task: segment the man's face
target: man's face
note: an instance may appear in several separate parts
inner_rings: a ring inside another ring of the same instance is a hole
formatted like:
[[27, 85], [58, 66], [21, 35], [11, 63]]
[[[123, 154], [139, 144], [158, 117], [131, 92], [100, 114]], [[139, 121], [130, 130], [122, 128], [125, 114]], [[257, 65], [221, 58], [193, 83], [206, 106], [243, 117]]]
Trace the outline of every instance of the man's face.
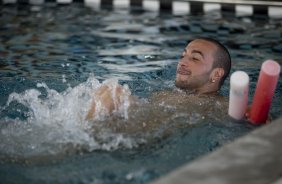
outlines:
[[191, 90], [200, 88], [209, 82], [213, 64], [214, 60], [214, 54], [217, 50], [216, 46], [212, 43], [201, 39], [197, 39], [189, 43], [182, 54], [182, 57], [179, 62], [177, 68], [176, 79], [175, 83], [176, 87], [183, 89], [189, 89]]

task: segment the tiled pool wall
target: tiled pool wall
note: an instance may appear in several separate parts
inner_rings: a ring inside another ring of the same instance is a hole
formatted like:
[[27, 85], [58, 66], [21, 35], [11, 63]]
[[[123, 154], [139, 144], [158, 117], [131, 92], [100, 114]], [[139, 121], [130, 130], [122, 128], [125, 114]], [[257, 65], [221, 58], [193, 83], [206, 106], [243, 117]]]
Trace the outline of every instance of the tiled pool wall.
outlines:
[[[231, 143], [224, 146], [215, 151], [184, 166], [153, 182], [155, 184], [180, 184], [184, 183], [219, 184], [273, 184], [282, 183], [282, 149], [281, 145], [282, 139], [282, 116], [269, 124], [261, 127], [243, 137], [240, 138]], [[176, 0], [178, 1], [167, 0], [83, 0], [0, 0], [0, 4], [5, 5], [13, 4], [32, 5], [39, 5], [43, 3], [63, 4], [74, 3], [81, 3], [96, 9], [128, 9], [132, 7], [141, 7], [145, 10], [151, 11], [168, 12], [176, 14], [188, 14], [203, 13], [212, 10], [217, 10], [237, 15], [245, 14], [247, 15], [277, 17], [282, 17], [282, 1], [278, 0], [267, 1], [253, 0], [238, 0], [234, 1], [230, 0]]]

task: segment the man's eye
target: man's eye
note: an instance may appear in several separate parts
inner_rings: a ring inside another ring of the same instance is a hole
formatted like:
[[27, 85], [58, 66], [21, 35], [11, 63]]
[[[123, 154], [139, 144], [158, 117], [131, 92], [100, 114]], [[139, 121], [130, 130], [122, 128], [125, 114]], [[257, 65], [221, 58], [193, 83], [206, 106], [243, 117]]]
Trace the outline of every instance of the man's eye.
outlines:
[[195, 57], [192, 57], [192, 60], [195, 61], [199, 61], [199, 59]]
[[184, 58], [184, 55], [181, 55], [180, 59], [181, 57], [181, 59]]

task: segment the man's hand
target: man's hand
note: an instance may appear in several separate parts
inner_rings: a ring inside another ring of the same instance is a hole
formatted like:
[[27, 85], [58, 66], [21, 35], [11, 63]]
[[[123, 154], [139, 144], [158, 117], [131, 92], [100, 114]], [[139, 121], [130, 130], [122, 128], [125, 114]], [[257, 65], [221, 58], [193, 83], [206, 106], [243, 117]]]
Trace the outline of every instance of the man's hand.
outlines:
[[123, 90], [122, 86], [118, 84], [118, 85], [112, 87], [108, 87], [110, 86], [103, 84], [98, 90], [97, 89], [93, 95], [91, 107], [86, 117], [86, 120], [90, 120], [96, 118], [94, 117], [103, 114], [110, 114], [115, 110], [117, 109], [121, 102], [121, 97]]

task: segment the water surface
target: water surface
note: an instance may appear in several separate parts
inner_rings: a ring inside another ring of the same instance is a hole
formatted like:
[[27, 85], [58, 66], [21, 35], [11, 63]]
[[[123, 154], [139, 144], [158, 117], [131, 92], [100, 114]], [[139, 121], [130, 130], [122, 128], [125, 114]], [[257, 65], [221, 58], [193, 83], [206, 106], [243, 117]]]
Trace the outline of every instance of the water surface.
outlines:
[[[282, 56], [281, 19], [269, 19], [263, 18], [222, 16], [217, 12], [211, 12], [205, 15], [192, 16], [188, 15], [179, 16], [159, 14], [155, 12], [139, 12], [96, 10], [80, 6], [71, 6], [41, 7], [33, 9], [14, 7], [1, 7], [0, 30], [0, 118], [0, 178], [7, 183], [146, 183], [200, 156], [207, 154], [215, 149], [256, 128], [245, 122], [234, 122], [226, 114], [226, 103], [210, 98], [206, 100], [199, 99], [193, 102], [174, 87], [176, 65], [184, 48], [189, 41], [198, 36], [208, 36], [219, 40], [229, 48], [233, 62], [232, 71], [243, 70], [249, 74], [251, 79], [250, 102], [253, 95], [261, 64], [265, 60], [270, 58], [276, 60], [281, 64]], [[91, 104], [91, 95], [97, 88], [105, 83], [111, 86], [120, 84], [133, 95], [138, 96], [142, 102], [129, 110], [125, 107], [113, 117], [102, 117], [94, 121], [85, 121], [85, 116]], [[281, 116], [281, 76], [280, 78], [271, 109], [271, 115], [274, 119]], [[162, 91], [173, 91], [181, 100], [175, 100], [170, 96], [165, 102], [161, 99], [152, 100], [153, 95]], [[228, 98], [229, 84], [228, 78], [220, 92], [222, 96]]]

